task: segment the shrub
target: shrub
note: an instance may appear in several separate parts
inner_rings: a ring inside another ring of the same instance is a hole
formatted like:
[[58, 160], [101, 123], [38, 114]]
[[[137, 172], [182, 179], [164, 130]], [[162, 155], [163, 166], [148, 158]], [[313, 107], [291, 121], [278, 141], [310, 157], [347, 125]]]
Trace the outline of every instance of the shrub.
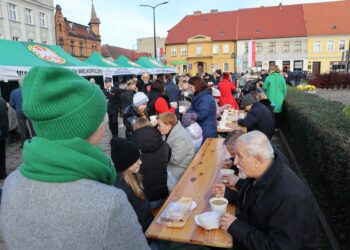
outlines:
[[308, 94], [289, 88], [284, 107], [283, 114], [284, 123], [283, 128], [295, 153], [297, 158], [302, 160], [303, 171], [310, 184], [317, 199], [339, 241], [349, 245], [350, 241], [350, 134], [350, 119], [343, 111], [345, 106], [337, 102], [328, 101], [317, 96]]
[[332, 73], [328, 73], [317, 75], [312, 81], [311, 79], [309, 83], [317, 87], [318, 88], [339, 88], [344, 87], [342, 88], [350, 87], [350, 74], [335, 72], [330, 72]]

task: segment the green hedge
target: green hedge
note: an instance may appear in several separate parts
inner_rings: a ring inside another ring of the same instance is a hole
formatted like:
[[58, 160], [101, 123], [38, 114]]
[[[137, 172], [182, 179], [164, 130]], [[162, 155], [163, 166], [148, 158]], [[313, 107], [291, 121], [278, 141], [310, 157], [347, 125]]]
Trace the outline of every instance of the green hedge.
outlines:
[[336, 236], [341, 243], [346, 245], [350, 243], [350, 133], [350, 119], [343, 111], [344, 107], [341, 103], [326, 100], [314, 95], [301, 92], [289, 87], [284, 106], [283, 115], [283, 129], [302, 168], [304, 174], [311, 186], [320, 206], [324, 212]]

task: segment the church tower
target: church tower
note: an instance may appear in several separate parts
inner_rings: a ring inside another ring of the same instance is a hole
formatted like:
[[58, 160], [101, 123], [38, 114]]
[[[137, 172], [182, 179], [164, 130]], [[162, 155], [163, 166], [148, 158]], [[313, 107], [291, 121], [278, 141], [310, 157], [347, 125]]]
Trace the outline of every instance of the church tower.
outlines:
[[93, 32], [96, 36], [100, 36], [99, 30], [100, 20], [97, 16], [96, 13], [93, 2], [92, 0], [91, 18], [89, 24], [92, 34]]

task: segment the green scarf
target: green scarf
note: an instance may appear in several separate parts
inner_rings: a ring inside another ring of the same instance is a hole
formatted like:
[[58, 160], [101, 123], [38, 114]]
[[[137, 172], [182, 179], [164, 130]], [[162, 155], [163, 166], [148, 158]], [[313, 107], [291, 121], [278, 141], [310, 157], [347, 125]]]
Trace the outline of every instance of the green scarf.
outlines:
[[23, 162], [20, 166], [20, 172], [26, 177], [30, 179], [45, 182], [69, 182], [81, 179], [88, 179], [111, 185], [114, 184], [116, 177], [115, 169], [111, 161], [103, 151], [98, 147], [89, 143], [85, 140], [80, 138], [76, 138], [65, 140], [51, 141], [41, 137], [34, 137], [34, 138], [25, 142], [23, 149]]

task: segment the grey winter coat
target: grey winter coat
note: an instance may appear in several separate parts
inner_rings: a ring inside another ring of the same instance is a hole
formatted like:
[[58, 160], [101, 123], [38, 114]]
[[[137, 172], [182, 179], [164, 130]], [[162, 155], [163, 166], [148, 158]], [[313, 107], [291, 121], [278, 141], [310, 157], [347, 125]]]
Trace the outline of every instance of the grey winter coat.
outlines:
[[95, 181], [84, 179], [72, 182], [62, 183], [48, 183], [31, 180], [25, 177], [17, 170], [6, 179], [3, 189], [0, 216], [1, 230], [9, 250], [56, 250], [115, 249], [149, 249], [148, 245], [136, 216], [123, 191], [113, 187]]
[[169, 191], [172, 190], [191, 162], [194, 156], [194, 147], [192, 141], [191, 136], [183, 127], [179, 121], [177, 123], [170, 132], [166, 140], [171, 149], [171, 157], [169, 162], [167, 166], [168, 178], [167, 182]]

